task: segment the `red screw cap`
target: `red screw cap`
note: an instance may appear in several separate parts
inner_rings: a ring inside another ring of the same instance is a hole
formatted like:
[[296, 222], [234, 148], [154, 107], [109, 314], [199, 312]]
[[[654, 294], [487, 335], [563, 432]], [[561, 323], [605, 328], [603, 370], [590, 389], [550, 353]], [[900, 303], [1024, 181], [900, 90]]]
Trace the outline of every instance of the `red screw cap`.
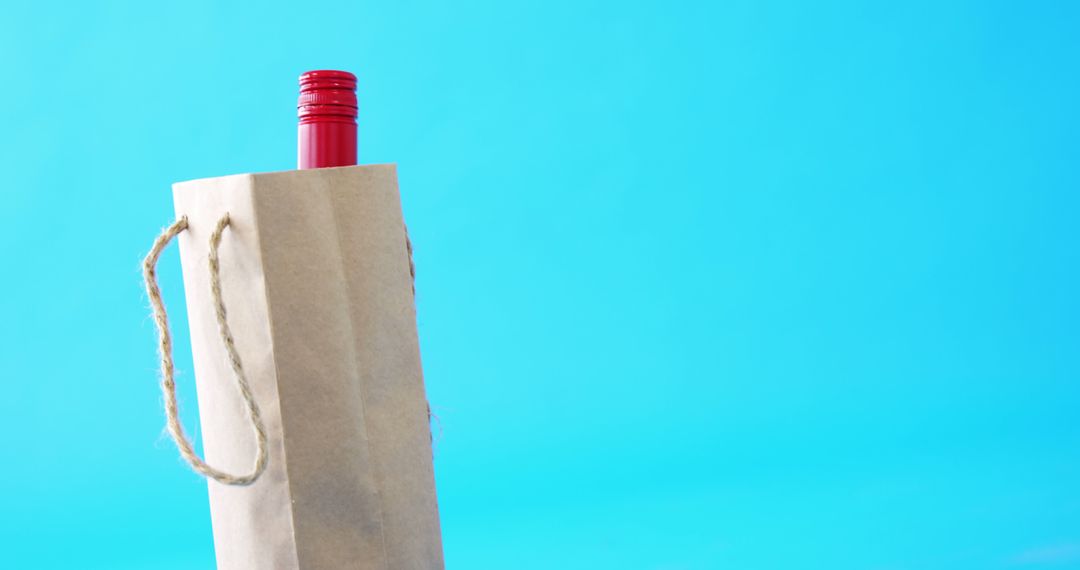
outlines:
[[356, 120], [358, 112], [356, 93], [357, 82], [356, 76], [349, 72], [333, 70], [317, 70], [304, 73], [299, 77], [300, 91], [298, 102], [299, 129], [298, 134], [298, 165], [300, 169], [357, 165], [357, 135]]
[[301, 121], [309, 117], [328, 115], [351, 117], [357, 117], [357, 100], [356, 95], [357, 81], [356, 76], [349, 72], [333, 70], [317, 70], [303, 73], [299, 78], [300, 94], [298, 101], [298, 115]]

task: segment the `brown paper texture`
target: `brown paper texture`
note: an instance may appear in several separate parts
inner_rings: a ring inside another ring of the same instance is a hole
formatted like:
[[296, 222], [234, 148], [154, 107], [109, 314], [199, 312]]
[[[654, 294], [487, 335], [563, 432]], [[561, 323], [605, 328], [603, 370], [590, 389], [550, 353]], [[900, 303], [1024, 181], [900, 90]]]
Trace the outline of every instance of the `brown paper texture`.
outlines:
[[408, 256], [394, 165], [376, 165], [229, 176], [174, 184], [176, 214], [188, 217], [189, 227], [179, 237], [205, 455], [209, 464], [233, 473], [249, 470], [256, 445], [219, 337], [209, 290], [208, 239], [218, 219], [227, 212], [231, 220], [220, 247], [222, 292], [236, 344], [268, 430], [270, 459], [265, 473], [249, 487], [233, 487], [210, 481], [209, 490], [216, 555], [220, 570], [287, 569], [434, 569], [443, 567], [426, 402], [421, 370]]

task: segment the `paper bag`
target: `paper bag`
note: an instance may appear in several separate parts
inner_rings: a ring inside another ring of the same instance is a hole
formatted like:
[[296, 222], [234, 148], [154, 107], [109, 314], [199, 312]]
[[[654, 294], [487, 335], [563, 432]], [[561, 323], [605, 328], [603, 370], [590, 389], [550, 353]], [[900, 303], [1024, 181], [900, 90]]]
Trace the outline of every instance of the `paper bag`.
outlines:
[[226, 176], [174, 184], [177, 219], [187, 218], [186, 228], [178, 233], [206, 463], [227, 473], [249, 472], [257, 447], [241, 393], [237, 389], [214, 309], [207, 247], [217, 222], [229, 215], [216, 248], [221, 299], [236, 351], [265, 428], [267, 466], [252, 484], [237, 486], [208, 482], [217, 565], [220, 570], [442, 569], [443, 564], [427, 406], [420, 364], [410, 260], [393, 164]]

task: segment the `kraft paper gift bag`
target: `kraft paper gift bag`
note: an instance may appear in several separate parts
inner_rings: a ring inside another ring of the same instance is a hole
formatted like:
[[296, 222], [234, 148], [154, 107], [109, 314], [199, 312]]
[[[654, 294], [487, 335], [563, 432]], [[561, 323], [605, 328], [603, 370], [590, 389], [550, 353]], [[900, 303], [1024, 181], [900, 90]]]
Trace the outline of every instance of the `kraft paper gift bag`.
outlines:
[[[291, 569], [434, 569], [443, 567], [427, 407], [420, 362], [413, 296], [411, 253], [402, 217], [394, 165], [374, 165], [227, 176], [174, 184], [177, 221], [157, 241], [143, 268], [161, 334], [163, 379], [169, 428], [187, 461], [208, 477], [214, 539], [219, 570]], [[179, 242], [192, 345], [205, 463], [195, 455], [176, 418], [170, 338], [153, 271], [158, 255], [174, 235]]]

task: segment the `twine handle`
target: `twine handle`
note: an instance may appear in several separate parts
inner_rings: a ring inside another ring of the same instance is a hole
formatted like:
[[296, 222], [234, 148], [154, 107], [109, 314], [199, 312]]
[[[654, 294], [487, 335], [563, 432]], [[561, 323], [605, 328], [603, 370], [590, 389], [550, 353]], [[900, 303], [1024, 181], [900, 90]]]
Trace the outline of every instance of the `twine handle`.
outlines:
[[196, 471], [223, 484], [243, 486], [253, 484], [265, 470], [268, 460], [266, 430], [241, 362], [226, 316], [226, 310], [222, 299], [218, 251], [224, 229], [230, 224], [230, 218], [227, 212], [218, 222], [210, 237], [209, 252], [210, 288], [220, 335], [236, 380], [236, 384], [246, 408], [256, 439], [257, 452], [251, 472], [246, 475], [233, 475], [212, 467], [197, 455], [179, 420], [172, 354], [172, 341], [166, 311], [156, 279], [156, 265], [161, 252], [176, 235], [188, 228], [187, 216], [182, 217], [164, 230], [157, 238], [143, 262], [143, 270], [146, 287], [153, 311], [154, 320], [159, 334], [159, 349], [161, 361], [161, 385], [164, 396], [168, 431], [178, 447], [182, 457]]

